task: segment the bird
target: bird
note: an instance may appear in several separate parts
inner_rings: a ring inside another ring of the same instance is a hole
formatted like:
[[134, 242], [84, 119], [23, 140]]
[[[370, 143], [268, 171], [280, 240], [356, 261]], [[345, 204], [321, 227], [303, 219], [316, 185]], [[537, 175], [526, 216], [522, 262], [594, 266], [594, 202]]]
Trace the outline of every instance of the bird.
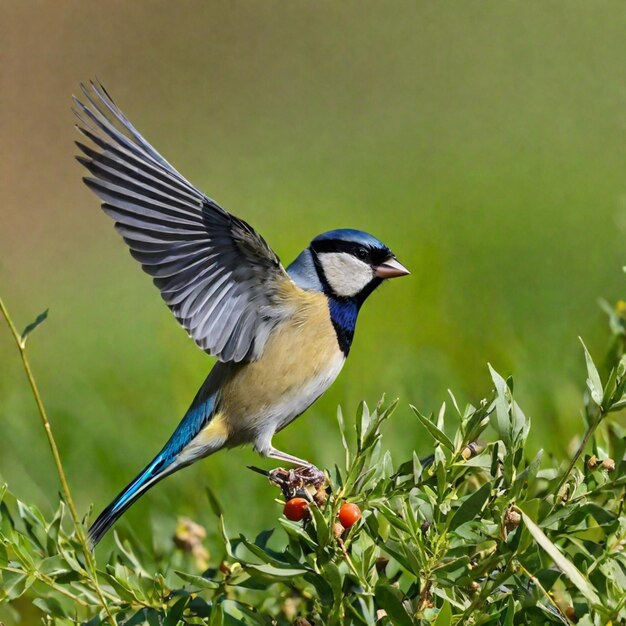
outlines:
[[87, 532], [92, 548], [140, 496], [168, 475], [220, 450], [250, 444], [260, 455], [299, 467], [315, 467], [309, 462], [273, 447], [272, 437], [308, 409], [337, 378], [351, 349], [359, 310], [370, 294], [385, 280], [410, 274], [388, 247], [372, 235], [356, 229], [342, 228], [319, 234], [286, 268], [261, 235], [245, 221], [230, 213], [190, 183], [142, 137], [98, 81], [81, 84], [82, 98], [73, 97], [76, 127], [87, 141], [76, 141], [80, 154], [76, 157], [89, 173], [82, 180], [99, 197], [104, 213], [109, 216], [134, 257], [159, 290], [162, 299], [199, 348], [218, 359], [176, 428], [161, 450], [98, 516]]

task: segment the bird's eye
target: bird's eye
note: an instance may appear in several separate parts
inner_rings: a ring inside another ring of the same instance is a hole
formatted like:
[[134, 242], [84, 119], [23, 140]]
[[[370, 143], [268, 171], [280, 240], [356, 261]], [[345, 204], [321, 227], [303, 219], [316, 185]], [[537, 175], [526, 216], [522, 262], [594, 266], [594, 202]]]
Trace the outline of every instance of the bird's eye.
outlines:
[[358, 247], [356, 251], [356, 255], [359, 259], [364, 260], [366, 259], [368, 255], [366, 249], [362, 247]]

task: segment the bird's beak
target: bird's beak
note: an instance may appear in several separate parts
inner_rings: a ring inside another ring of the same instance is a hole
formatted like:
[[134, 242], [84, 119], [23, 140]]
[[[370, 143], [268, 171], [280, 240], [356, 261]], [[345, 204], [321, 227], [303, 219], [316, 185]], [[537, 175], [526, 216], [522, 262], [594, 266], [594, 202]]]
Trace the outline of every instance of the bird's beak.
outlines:
[[384, 279], [404, 276], [410, 274], [409, 270], [407, 269], [393, 257], [391, 257], [383, 263], [374, 268], [375, 276]]

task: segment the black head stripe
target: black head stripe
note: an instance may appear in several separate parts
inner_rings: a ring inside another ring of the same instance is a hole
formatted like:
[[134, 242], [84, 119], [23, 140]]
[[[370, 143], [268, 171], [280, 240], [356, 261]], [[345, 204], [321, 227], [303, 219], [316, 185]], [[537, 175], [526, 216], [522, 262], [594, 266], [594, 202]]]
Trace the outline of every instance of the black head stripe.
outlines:
[[379, 248], [360, 243], [337, 239], [321, 240], [312, 242], [311, 247], [315, 253], [347, 253], [354, 256], [359, 257], [358, 251], [364, 249], [367, 253], [367, 257], [363, 260], [368, 263], [374, 265], [382, 263], [392, 255], [388, 248]]
[[354, 242], [336, 239], [331, 240], [320, 240], [311, 242], [311, 246], [315, 252], [346, 252], [352, 254], [360, 246]]

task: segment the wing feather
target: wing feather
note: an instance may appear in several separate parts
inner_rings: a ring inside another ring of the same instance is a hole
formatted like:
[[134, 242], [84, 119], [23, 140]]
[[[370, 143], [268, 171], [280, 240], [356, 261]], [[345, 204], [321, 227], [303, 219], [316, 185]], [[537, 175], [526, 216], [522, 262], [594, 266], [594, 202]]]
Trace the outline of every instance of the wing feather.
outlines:
[[[152, 278], [175, 317], [202, 349], [224, 361], [254, 360], [259, 357], [274, 327], [293, 312], [295, 305], [293, 295], [297, 290], [275, 254], [260, 235], [246, 222], [230, 214], [191, 184], [146, 141], [119, 109], [101, 85], [92, 83], [89, 88], [81, 86], [85, 102], [74, 99], [79, 131], [94, 145], [75, 142], [82, 154], [76, 158], [91, 174], [83, 180], [101, 200], [104, 212], [115, 221], [115, 227], [128, 246], [132, 255]], [[283, 288], [289, 282], [290, 289]]]

